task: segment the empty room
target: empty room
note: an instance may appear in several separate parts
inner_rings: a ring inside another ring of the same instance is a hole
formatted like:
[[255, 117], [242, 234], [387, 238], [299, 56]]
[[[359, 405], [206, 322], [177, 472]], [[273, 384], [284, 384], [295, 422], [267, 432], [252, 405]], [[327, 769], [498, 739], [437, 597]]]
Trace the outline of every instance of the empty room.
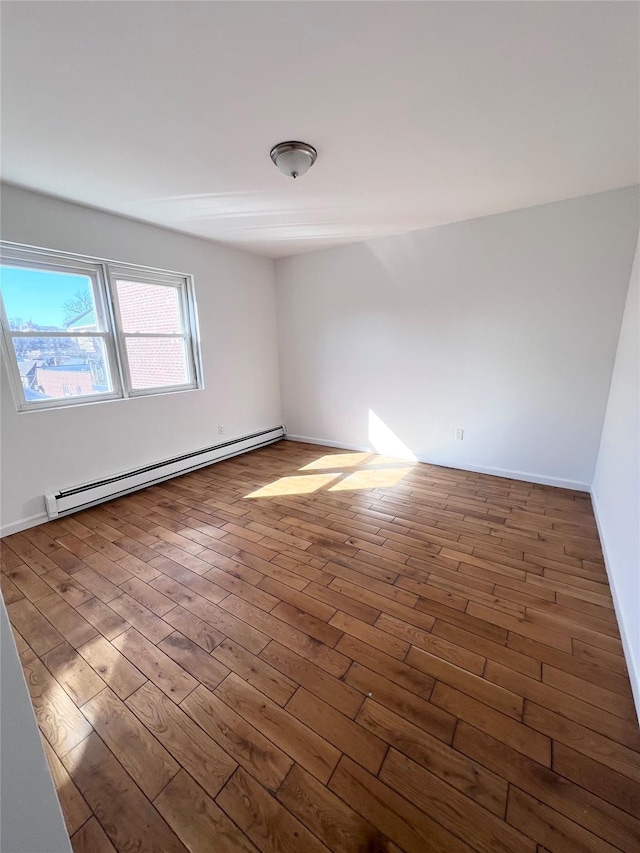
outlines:
[[1, 853], [639, 853], [640, 844], [640, 2], [405, 2], [1, 0], [0, 328]]

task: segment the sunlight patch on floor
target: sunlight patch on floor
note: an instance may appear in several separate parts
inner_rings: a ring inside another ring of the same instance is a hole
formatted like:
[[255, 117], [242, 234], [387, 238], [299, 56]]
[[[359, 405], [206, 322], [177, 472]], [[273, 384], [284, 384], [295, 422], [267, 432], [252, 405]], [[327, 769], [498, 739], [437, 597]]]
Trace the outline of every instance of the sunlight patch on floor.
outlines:
[[365, 463], [369, 460], [372, 454], [368, 452], [350, 452], [334, 455], [330, 454], [324, 455], [300, 468], [301, 471], [315, 469], [342, 468], [355, 467]]
[[390, 468], [363, 470], [349, 474], [328, 489], [329, 492], [340, 491], [347, 491], [363, 489], [370, 489], [382, 487], [391, 487], [397, 485], [412, 468], [412, 466], [406, 466], [401, 468]]
[[413, 453], [370, 408], [368, 415], [369, 440], [374, 452], [351, 452], [323, 454], [299, 468], [299, 472], [316, 471], [324, 469], [323, 473], [303, 473], [282, 477], [244, 496], [252, 499], [292, 495], [309, 495], [321, 490], [332, 492], [362, 490], [380, 488], [390, 488], [396, 485], [412, 470], [417, 459]]
[[273, 482], [245, 496], [247, 498], [257, 498], [301, 494], [310, 494], [331, 483], [336, 479], [342, 475], [338, 472], [332, 472], [322, 474], [300, 475], [279, 478]]

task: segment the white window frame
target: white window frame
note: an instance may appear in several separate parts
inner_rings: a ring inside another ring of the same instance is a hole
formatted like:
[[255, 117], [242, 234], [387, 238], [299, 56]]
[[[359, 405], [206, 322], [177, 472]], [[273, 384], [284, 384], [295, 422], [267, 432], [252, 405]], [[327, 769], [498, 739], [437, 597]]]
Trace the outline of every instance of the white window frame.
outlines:
[[[160, 391], [167, 392], [197, 388], [197, 367], [195, 355], [196, 349], [193, 338], [193, 325], [190, 318], [188, 295], [184, 276], [150, 270], [142, 274], [123, 265], [111, 264], [108, 269], [109, 285], [115, 316], [115, 328], [124, 376], [125, 386], [128, 390], [128, 396], [144, 396], [158, 392], [158, 388], [133, 389], [131, 379], [126, 343], [127, 338], [156, 338], [182, 339], [188, 375], [188, 384], [160, 386]], [[117, 287], [117, 280], [124, 280], [144, 284], [156, 284], [173, 287], [178, 290], [180, 313], [183, 331], [180, 333], [124, 332]]]
[[[0, 299], [0, 324], [2, 328], [0, 351], [5, 362], [15, 403], [19, 412], [27, 412], [199, 389], [204, 387], [194, 280], [192, 275], [2, 241], [0, 245], [0, 263], [4, 265], [81, 275], [90, 279], [93, 292], [99, 331], [85, 332], [13, 332], [9, 327], [3, 299]], [[78, 338], [89, 337], [102, 339], [106, 350], [111, 391], [51, 400], [28, 401], [25, 395], [13, 342], [14, 337], [26, 338], [59, 337]], [[183, 332], [174, 334], [154, 333], [123, 333], [116, 283], [117, 278], [142, 283], [169, 285], [179, 290]], [[183, 338], [189, 382], [179, 385], [169, 385], [143, 389], [132, 389], [126, 347], [126, 337], [157, 337]]]

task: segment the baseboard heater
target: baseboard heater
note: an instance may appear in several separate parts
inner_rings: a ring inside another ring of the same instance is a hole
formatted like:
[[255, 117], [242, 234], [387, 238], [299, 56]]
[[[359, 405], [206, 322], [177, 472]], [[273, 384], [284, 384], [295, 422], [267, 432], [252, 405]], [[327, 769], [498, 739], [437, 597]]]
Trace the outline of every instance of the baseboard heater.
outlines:
[[46, 509], [49, 519], [60, 517], [183, 474], [225, 459], [265, 446], [281, 439], [286, 435], [286, 429], [283, 424], [273, 428], [229, 440], [219, 444], [185, 454], [134, 470], [44, 495]]

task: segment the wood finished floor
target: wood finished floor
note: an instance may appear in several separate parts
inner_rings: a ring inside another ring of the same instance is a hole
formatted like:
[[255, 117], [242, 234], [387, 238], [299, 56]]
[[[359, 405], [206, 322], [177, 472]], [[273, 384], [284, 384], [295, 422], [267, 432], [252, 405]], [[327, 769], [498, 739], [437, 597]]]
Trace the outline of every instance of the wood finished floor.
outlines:
[[640, 735], [589, 498], [583, 494], [477, 474], [288, 442], [280, 443], [2, 540], [2, 586], [47, 754], [75, 853], [112, 851], [317, 851], [526, 853], [640, 850]]

